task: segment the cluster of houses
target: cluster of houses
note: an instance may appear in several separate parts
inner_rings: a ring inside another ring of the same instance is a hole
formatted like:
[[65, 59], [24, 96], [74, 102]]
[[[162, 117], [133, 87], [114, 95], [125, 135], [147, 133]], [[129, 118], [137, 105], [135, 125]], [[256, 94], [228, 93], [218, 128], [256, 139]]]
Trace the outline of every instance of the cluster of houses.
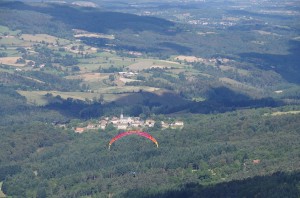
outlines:
[[137, 72], [133, 72], [129, 71], [131, 72], [118, 72], [119, 76], [130, 78], [131, 77], [137, 76], [139, 74]]
[[195, 62], [200, 62], [207, 65], [215, 65], [226, 64], [230, 62], [232, 60], [225, 58], [204, 58], [192, 56], [177, 56], [175, 59], [175, 60], [180, 61], [185, 61], [190, 63]]
[[140, 52], [133, 51], [129, 51], [128, 54], [136, 56], [141, 56], [144, 55]]
[[[79, 127], [75, 128], [75, 132], [78, 133], [82, 133], [88, 130], [102, 129], [105, 130], [108, 125], [111, 124], [116, 128], [119, 130], [124, 130], [141, 128], [148, 127], [154, 127], [155, 121], [156, 120], [150, 119], [143, 120], [139, 118], [141, 117], [126, 117], [121, 114], [120, 117], [106, 117], [102, 119], [96, 124], [89, 123], [86, 127]], [[170, 123], [166, 123], [168, 122], [161, 121], [161, 127], [164, 128], [182, 128], [185, 124], [181, 121], [177, 121]]]

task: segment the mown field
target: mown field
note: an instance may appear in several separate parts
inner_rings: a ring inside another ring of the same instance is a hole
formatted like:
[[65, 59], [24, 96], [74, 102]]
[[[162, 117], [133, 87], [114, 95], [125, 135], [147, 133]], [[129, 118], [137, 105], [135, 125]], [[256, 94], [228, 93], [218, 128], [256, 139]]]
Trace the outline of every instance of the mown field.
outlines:
[[[28, 103], [40, 106], [44, 106], [44, 105], [48, 104], [48, 102], [45, 96], [45, 95], [49, 93], [53, 95], [54, 97], [57, 96], [62, 96], [60, 97], [64, 99], [71, 98], [76, 99], [84, 101], [88, 100], [99, 99], [100, 96], [103, 96], [104, 102], [110, 102], [118, 100], [132, 94], [133, 93], [137, 93], [141, 91], [142, 90], [146, 92], [151, 92], [155, 93], [155, 91], [159, 90], [159, 88], [155, 88], [143, 86], [128, 86], [124, 87], [115, 87], [97, 88], [99, 89], [92, 92], [72, 92], [50, 91], [18, 91], [18, 93], [25, 97], [26, 97]], [[128, 103], [135, 103], [132, 101]], [[142, 101], [142, 99], [139, 100]]]

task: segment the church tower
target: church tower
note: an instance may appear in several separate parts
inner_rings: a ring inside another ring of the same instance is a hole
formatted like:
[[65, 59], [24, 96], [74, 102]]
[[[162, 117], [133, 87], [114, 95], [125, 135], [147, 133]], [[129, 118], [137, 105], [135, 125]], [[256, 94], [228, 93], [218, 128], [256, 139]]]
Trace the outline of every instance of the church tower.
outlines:
[[120, 116], [121, 121], [122, 120], [124, 116], [123, 115], [123, 111], [122, 109]]

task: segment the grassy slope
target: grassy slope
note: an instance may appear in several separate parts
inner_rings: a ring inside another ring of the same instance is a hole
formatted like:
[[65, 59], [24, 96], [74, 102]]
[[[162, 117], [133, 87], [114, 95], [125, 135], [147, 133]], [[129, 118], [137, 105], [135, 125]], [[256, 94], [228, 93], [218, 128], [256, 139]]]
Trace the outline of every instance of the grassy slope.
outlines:
[[2, 189], [2, 183], [4, 182], [0, 182], [0, 197], [3, 198], [1, 197], [6, 197], [6, 195], [2, 192], [1, 187]]

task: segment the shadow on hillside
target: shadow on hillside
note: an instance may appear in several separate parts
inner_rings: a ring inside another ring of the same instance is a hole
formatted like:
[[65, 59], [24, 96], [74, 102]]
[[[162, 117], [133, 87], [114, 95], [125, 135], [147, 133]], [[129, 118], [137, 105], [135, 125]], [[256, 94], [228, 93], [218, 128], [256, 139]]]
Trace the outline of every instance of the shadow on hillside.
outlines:
[[283, 197], [296, 198], [300, 196], [300, 190], [298, 186], [300, 185], [300, 172], [290, 173], [277, 172], [269, 176], [258, 176], [251, 178], [241, 180], [226, 182], [208, 186], [203, 186], [196, 183], [189, 183], [178, 189], [159, 193], [152, 193], [145, 189], [134, 189], [127, 192], [122, 195], [122, 197], [141, 198], [194, 198], [221, 197], [276, 197], [280, 198]]
[[140, 16], [132, 14], [116, 12], [101, 11], [101, 10], [96, 8], [92, 8], [74, 7], [70, 5], [58, 4], [44, 4], [48, 6], [33, 6], [20, 2], [5, 2], [0, 4], [0, 6], [12, 9], [21, 10], [37, 11], [52, 16], [52, 20], [56, 21], [60, 21], [68, 25], [72, 28], [77, 29], [82, 29], [88, 31], [95, 32], [108, 33], [110, 30], [119, 31], [126, 29], [129, 29], [135, 32], [144, 31], [149, 31], [158, 32], [164, 34], [168, 34], [173, 32], [169, 30], [174, 26], [174, 23], [170, 21], [163, 19], [155, 17], [145, 16]]
[[275, 54], [271, 54], [249, 53], [244, 53], [240, 54], [241, 58], [248, 62], [251, 62], [257, 65], [260, 69], [267, 70], [273, 70], [282, 76], [287, 82], [300, 84], [300, 64], [299, 66], [300, 58], [300, 41], [290, 41], [289, 43], [290, 47], [289, 50], [289, 54], [285, 55]]
[[244, 94], [238, 93], [226, 87], [218, 87], [216, 88], [212, 88], [206, 92], [206, 100], [202, 102], [193, 102], [189, 107], [189, 111], [192, 113], [205, 113], [203, 114], [212, 113], [221, 113], [229, 111], [233, 111], [238, 109], [251, 108], [270, 107], [274, 107], [282, 105], [282, 102], [274, 100], [273, 98], [269, 98], [253, 99], [248, 96]]
[[138, 91], [140, 92], [129, 93], [128, 95], [124, 96], [114, 102], [117, 104], [123, 105], [127, 105], [140, 104], [152, 107], [155, 106], [168, 105], [172, 106], [179, 105], [183, 105], [188, 103], [189, 101], [185, 99], [179, 95], [175, 93], [166, 91], [161, 93], [157, 93], [142, 91]]
[[253, 99], [248, 96], [234, 91], [226, 87], [218, 87], [209, 89], [206, 94], [206, 100], [202, 102], [197, 102], [188, 100], [184, 98], [177, 94], [170, 92], [166, 92], [162, 94], [158, 95], [154, 93], [146, 92], [133, 93], [126, 96], [122, 97], [114, 103], [121, 105], [142, 105], [148, 107], [155, 112], [152, 113], [165, 114], [175, 113], [181, 111], [195, 113], [202, 113], [206, 114], [211, 113], [221, 113], [229, 111], [232, 111], [243, 108], [275, 107], [281, 105], [281, 102], [275, 100], [271, 98]]
[[191, 101], [184, 98], [179, 95], [172, 92], [166, 92], [157, 94], [143, 91], [131, 93], [122, 93], [120, 98], [110, 103], [102, 104], [97, 102], [87, 103], [87, 102], [69, 98], [65, 100], [58, 96], [52, 98], [48, 98], [49, 103], [46, 108], [59, 111], [64, 115], [86, 119], [98, 117], [105, 115], [118, 115], [122, 110], [126, 115], [137, 116], [144, 114], [148, 115], [153, 114], [168, 114], [181, 112], [190, 113], [201, 113], [205, 114], [214, 113], [221, 113], [246, 108], [271, 107], [275, 107], [281, 105], [281, 103], [271, 98], [253, 99], [245, 95], [233, 91], [225, 87], [219, 87], [210, 90], [207, 94], [207, 100], [200, 102]]
[[180, 54], [187, 54], [191, 52], [192, 52], [191, 48], [175, 43], [169, 42], [161, 42], [163, 43], [159, 43], [159, 46], [166, 48], [168, 48], [173, 50]]

